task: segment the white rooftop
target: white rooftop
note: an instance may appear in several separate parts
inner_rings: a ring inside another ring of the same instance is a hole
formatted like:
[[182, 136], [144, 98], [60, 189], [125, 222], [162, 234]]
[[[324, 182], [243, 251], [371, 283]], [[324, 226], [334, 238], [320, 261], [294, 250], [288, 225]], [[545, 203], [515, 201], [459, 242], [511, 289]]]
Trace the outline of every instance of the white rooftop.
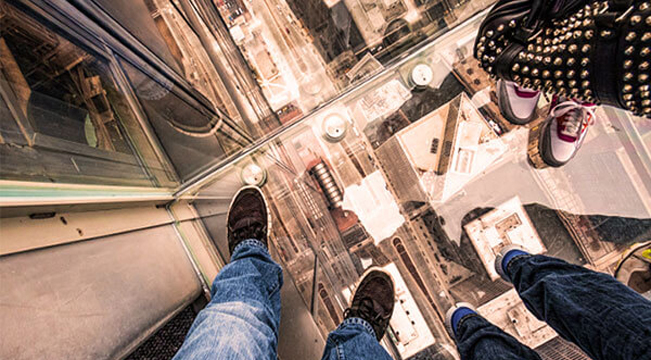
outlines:
[[399, 342], [396, 345], [402, 358], [406, 359], [414, 355], [433, 344], [435, 340], [421, 312], [408, 289], [406, 284], [395, 264], [392, 263], [382, 268], [392, 276], [395, 285], [396, 299], [394, 311], [390, 321], [390, 325]]
[[[492, 132], [485, 120], [466, 95], [462, 94], [458, 98], [428, 114], [416, 122], [401, 130], [396, 135], [410, 162], [419, 175], [421, 186], [428, 195], [431, 202], [437, 204], [447, 201], [461, 190], [470, 182], [499, 160], [508, 150], [508, 146]], [[448, 121], [456, 121], [454, 135], [450, 138], [445, 139], [445, 130]], [[436, 171], [443, 157], [449, 157], [449, 165], [443, 174]], [[449, 152], [445, 149], [447, 140], [452, 142]]]
[[517, 195], [516, 196], [484, 215], [465, 225], [464, 229], [468, 235], [491, 279], [495, 280], [500, 278], [494, 268], [495, 255], [506, 245], [514, 244], [522, 246], [532, 253], [538, 254], [547, 251]]
[[380, 171], [376, 171], [363, 179], [359, 185], [352, 185], [346, 188], [344, 192], [344, 201], [342, 207], [345, 210], [353, 211], [357, 216], [368, 232], [373, 238], [376, 245], [393, 234], [405, 221], [393, 196], [388, 190], [387, 185]]
[[520, 341], [531, 348], [535, 348], [558, 336], [556, 332], [545, 323], [538, 320], [525, 306], [514, 289], [512, 289], [497, 298], [482, 306], [477, 309], [480, 315]]

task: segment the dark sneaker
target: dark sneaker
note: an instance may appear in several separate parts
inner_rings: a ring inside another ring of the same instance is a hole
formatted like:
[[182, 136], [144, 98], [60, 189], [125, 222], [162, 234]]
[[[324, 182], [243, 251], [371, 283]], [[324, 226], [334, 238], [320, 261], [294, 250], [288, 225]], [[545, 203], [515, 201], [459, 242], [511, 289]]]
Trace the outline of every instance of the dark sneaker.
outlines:
[[514, 257], [522, 255], [529, 255], [529, 253], [523, 248], [521, 246], [512, 244], [501, 249], [499, 253], [496, 256], [494, 267], [497, 272], [501, 277], [503, 279], [508, 282], [512, 282], [511, 281], [506, 272], [507, 267], [509, 263]]
[[541, 133], [541, 138], [539, 142], [539, 152], [544, 162], [548, 165], [554, 167], [559, 167], [564, 165], [572, 159], [576, 154], [585, 140], [588, 128], [595, 120], [595, 115], [594, 111], [596, 107], [594, 104], [583, 104], [572, 100], [562, 99], [555, 99], [550, 114], [543, 125]]
[[456, 335], [458, 328], [459, 323], [461, 319], [468, 315], [477, 314], [476, 310], [474, 306], [468, 303], [464, 302], [460, 302], [448, 310], [445, 317], [445, 326], [448, 334], [451, 338], [456, 340]]
[[227, 218], [227, 236], [230, 254], [232, 254], [236, 246], [243, 241], [249, 239], [255, 239], [260, 241], [267, 245], [267, 236], [270, 226], [270, 222], [269, 213], [266, 200], [261, 190], [256, 186], [246, 186], [239, 190], [229, 206]]
[[519, 87], [516, 83], [503, 80], [498, 80], [497, 87], [498, 106], [503, 116], [510, 122], [515, 125], [525, 125], [532, 121], [536, 118], [536, 110], [539, 99], [541, 95], [540, 91], [532, 90]]
[[344, 319], [355, 317], [366, 321], [373, 327], [378, 341], [384, 336], [394, 309], [395, 298], [394, 285], [390, 275], [381, 270], [375, 269], [370, 269], [363, 277], [353, 296], [351, 307], [344, 312]]

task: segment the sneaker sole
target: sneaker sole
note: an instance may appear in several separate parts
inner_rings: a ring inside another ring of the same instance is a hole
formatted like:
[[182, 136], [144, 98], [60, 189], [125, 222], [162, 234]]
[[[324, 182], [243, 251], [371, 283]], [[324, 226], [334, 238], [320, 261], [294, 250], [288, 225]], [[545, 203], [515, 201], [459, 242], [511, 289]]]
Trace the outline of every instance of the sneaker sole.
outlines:
[[531, 115], [526, 119], [522, 119], [517, 117], [513, 112], [508, 101], [508, 94], [503, 80], [500, 80], [498, 84], [498, 95], [497, 93], [498, 106], [503, 116], [512, 124], [521, 126], [526, 125], [533, 121], [536, 117], [536, 113], [535, 108]]
[[262, 197], [265, 208], [267, 215], [267, 247], [269, 247], [269, 235], [272, 231], [272, 227], [271, 214], [270, 214], [268, 202], [266, 197], [259, 186], [253, 185], [246, 185], [248, 186], [241, 187], [235, 194], [232, 198], [227, 210], [227, 224], [225, 229], [227, 244], [228, 246], [228, 217], [235, 201], [241, 192], [251, 189], [256, 190]]

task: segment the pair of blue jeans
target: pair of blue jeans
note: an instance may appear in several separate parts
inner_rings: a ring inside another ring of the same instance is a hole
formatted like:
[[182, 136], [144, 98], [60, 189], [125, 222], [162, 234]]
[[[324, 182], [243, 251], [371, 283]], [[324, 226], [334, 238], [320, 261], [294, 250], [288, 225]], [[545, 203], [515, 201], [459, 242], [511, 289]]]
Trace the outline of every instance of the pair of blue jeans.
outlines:
[[[607, 274], [599, 273], [555, 258], [539, 255], [521, 255], [509, 261], [506, 271], [525, 305], [538, 319], [547, 323], [563, 338], [575, 344], [594, 360], [651, 360], [651, 302]], [[541, 360], [540, 355], [483, 318], [477, 315], [466, 315], [457, 326], [457, 344], [462, 360], [491, 360], [496, 359]]]
[[[515, 257], [509, 264], [507, 272], [526, 306], [538, 318], [545, 321], [564, 338], [575, 343], [595, 360], [651, 360], [651, 303], [610, 276], [602, 274], [548, 256], [527, 256]], [[256, 240], [247, 240], [235, 247], [230, 263], [222, 269], [213, 282], [211, 303], [199, 313], [175, 359], [276, 359], [280, 316], [280, 288], [283, 282], [281, 268], [271, 258], [264, 244]], [[541, 359], [536, 353], [478, 315], [468, 315], [459, 322], [457, 330], [458, 349], [463, 360], [524, 359]], [[328, 336], [322, 359], [362, 359], [383, 360], [392, 358], [378, 342], [371, 326], [364, 319], [348, 318]]]
[[[265, 245], [257, 240], [252, 239], [244, 241], [236, 246], [231, 257], [231, 262], [223, 268], [213, 282], [210, 302], [197, 316], [182, 346], [173, 359], [217, 359], [221, 360], [262, 359], [277, 359], [278, 332], [280, 317], [280, 289], [283, 283], [282, 268], [272, 260]], [[359, 318], [348, 318], [329, 335], [324, 352], [323, 359], [366, 359], [383, 360], [391, 358], [384, 348], [376, 340], [373, 328], [365, 321]]]

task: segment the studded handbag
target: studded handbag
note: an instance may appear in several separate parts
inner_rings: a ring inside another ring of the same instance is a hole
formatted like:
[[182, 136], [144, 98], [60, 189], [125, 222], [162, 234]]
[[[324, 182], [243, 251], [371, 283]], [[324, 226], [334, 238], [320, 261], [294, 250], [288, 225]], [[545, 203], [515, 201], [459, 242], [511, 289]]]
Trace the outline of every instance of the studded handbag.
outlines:
[[651, 117], [651, 7], [650, 0], [615, 0], [595, 1], [539, 0], [499, 0], [481, 24], [475, 43], [474, 55], [486, 71], [502, 79], [516, 82], [521, 86], [591, 102], [600, 103], [629, 110], [637, 115]]

